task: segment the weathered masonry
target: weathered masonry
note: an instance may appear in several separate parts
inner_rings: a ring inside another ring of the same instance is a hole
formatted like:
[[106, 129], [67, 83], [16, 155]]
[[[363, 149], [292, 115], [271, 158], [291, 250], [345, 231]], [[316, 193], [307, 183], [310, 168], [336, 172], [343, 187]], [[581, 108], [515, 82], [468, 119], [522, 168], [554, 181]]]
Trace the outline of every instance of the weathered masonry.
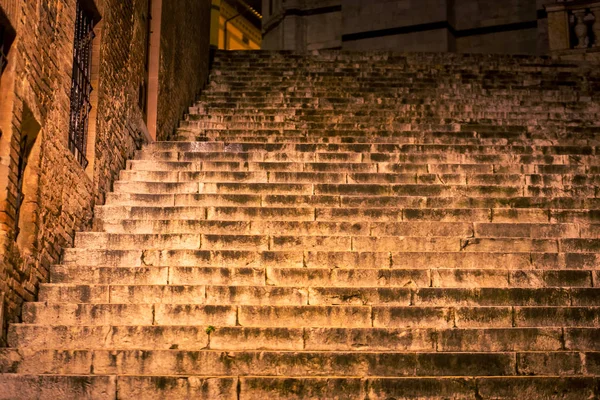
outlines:
[[[306, 399], [415, 400], [469, 399], [575, 400], [600, 398], [600, 70], [588, 61], [598, 55], [595, 1], [575, 0], [544, 5], [550, 56], [481, 54], [311, 51], [303, 39], [329, 40], [309, 25], [326, 15], [356, 10], [349, 43], [368, 43], [365, 32], [408, 38], [406, 13], [388, 13], [387, 6], [425, 8], [436, 19], [420, 21], [425, 44], [439, 43], [432, 21], [445, 21], [428, 0], [370, 1], [380, 19], [363, 20], [360, 0], [326, 1], [266, 1], [264, 11], [271, 16], [284, 5], [282, 26], [302, 20], [281, 37], [303, 46], [295, 51], [216, 51], [220, 31], [242, 8], [218, 9], [216, 0], [0, 0], [0, 283], [3, 336], [0, 352], [0, 399], [119, 399], [302, 400]], [[486, 26], [457, 28], [458, 4], [464, 16], [499, 12], [492, 1], [447, 0], [445, 29], [453, 33], [456, 47], [504, 32], [510, 40], [521, 25], [493, 33]], [[526, 4], [525, 11], [509, 18], [529, 17], [533, 2], [507, 0], [508, 5]], [[529, 27], [523, 26], [523, 40], [510, 45], [532, 44]], [[237, 46], [244, 47], [244, 26], [239, 23]], [[402, 29], [386, 31], [386, 24], [396, 21]]]
[[562, 53], [576, 47], [579, 58], [600, 59], [600, 44], [597, 39], [600, 28], [600, 2], [596, 0], [349, 0], [263, 0], [263, 49], [306, 51], [325, 49], [338, 49], [358, 51], [370, 51], [374, 50], [478, 53], [533, 54]]
[[203, 1], [121, 0], [0, 0], [0, 317], [4, 339], [8, 323], [18, 321], [23, 302], [36, 300], [39, 283], [48, 281], [51, 266], [59, 261], [62, 248], [73, 246], [74, 232], [91, 229], [93, 205], [103, 203], [125, 161], [150, 138], [170, 138], [189, 102], [194, 100], [207, 77], [210, 15], [210, 5]]
[[25, 304], [22, 323], [9, 325], [8, 348], [0, 351], [0, 397], [122, 399], [432, 399], [592, 399], [600, 397], [600, 139], [600, 75], [597, 66], [530, 56], [321, 52], [313, 55], [261, 52], [218, 52], [208, 87], [182, 123], [175, 141], [158, 141], [142, 148], [123, 170], [104, 204], [96, 207], [94, 231], [77, 233], [74, 245], [51, 271], [51, 282], [41, 285], [38, 301]]

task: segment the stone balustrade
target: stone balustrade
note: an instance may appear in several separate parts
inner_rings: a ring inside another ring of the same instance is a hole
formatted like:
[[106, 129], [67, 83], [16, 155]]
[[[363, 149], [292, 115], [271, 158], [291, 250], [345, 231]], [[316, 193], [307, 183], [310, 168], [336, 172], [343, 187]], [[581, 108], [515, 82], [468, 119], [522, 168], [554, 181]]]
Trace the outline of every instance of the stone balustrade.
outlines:
[[600, 1], [564, 0], [556, 0], [556, 2], [545, 6], [548, 16], [549, 47], [552, 53], [563, 53], [572, 51], [576, 54], [582, 54], [589, 51], [594, 52], [600, 51]]

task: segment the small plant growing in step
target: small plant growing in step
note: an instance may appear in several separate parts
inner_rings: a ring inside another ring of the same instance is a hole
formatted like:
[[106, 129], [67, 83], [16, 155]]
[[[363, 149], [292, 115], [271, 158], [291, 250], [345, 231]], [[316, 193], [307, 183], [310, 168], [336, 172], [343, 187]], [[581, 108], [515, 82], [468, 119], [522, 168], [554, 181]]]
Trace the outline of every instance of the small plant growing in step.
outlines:
[[216, 330], [216, 328], [214, 326], [210, 325], [206, 328], [206, 333], [210, 335], [210, 334]]

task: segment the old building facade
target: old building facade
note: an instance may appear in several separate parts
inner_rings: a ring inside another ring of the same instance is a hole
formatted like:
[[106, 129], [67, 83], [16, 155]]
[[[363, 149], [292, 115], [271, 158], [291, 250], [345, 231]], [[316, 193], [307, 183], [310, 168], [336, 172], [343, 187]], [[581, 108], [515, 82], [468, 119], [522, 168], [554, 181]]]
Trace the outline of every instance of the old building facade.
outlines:
[[214, 20], [211, 25], [213, 31], [211, 41], [214, 47], [224, 50], [257, 50], [261, 48], [262, 37], [261, 32], [261, 21], [262, 15], [250, 5], [242, 0], [212, 0], [212, 4], [211, 8]]
[[62, 248], [72, 245], [75, 231], [89, 229], [94, 206], [103, 202], [119, 172], [142, 144], [150, 140], [169, 138], [181, 117], [205, 83], [208, 72], [209, 56], [210, 2], [191, 0], [178, 1], [146, 0], [0, 0], [0, 235], [0, 289], [3, 333], [8, 323], [18, 320], [22, 302], [35, 300], [37, 284], [48, 280], [49, 267], [60, 260]]
[[[510, 0], [501, 2], [493, 0], [330, 0], [323, 1], [304, 0], [263, 0], [263, 49], [307, 51], [323, 49], [405, 51], [476, 53], [539, 54], [574, 48], [578, 45], [576, 27], [586, 42], [585, 47], [592, 50], [600, 24], [595, 22], [599, 4], [593, 0]], [[549, 23], [556, 37], [549, 41]]]

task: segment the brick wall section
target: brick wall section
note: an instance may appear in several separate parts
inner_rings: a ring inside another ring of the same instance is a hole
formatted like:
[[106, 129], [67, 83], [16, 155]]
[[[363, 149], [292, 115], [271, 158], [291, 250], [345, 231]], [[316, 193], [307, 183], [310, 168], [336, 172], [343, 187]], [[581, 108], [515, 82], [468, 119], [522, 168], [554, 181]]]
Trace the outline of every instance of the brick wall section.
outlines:
[[100, 88], [98, 110], [94, 173], [94, 189], [98, 203], [103, 203], [105, 193], [110, 190], [111, 183], [116, 179], [119, 170], [123, 168], [127, 159], [132, 158], [134, 151], [143, 143], [142, 124], [142, 114], [138, 105], [139, 86], [144, 76], [145, 49], [147, 0], [124, 1], [120, 0], [105, 0], [103, 11], [102, 44], [100, 50], [101, 65], [100, 70]]
[[[9, 67], [2, 79], [4, 94], [11, 99], [12, 105], [8, 113], [6, 104], [2, 106], [0, 148], [0, 291], [5, 297], [3, 333], [9, 321], [18, 321], [22, 302], [35, 300], [38, 283], [48, 281], [50, 266], [59, 261], [62, 249], [73, 245], [74, 231], [90, 229], [94, 205], [102, 203], [119, 172], [145, 140], [142, 114], [138, 106], [138, 89], [144, 73], [147, 0], [95, 0], [101, 15], [100, 62], [95, 146], [88, 146], [88, 158], [96, 159], [85, 172], [68, 150], [68, 130], [73, 44], [76, 7], [76, 0], [20, 1], [16, 15], [10, 15], [17, 37], [10, 51]], [[166, 97], [159, 105], [159, 132], [162, 137], [174, 129], [180, 117], [199, 91], [208, 72], [209, 9], [196, 0], [179, 0], [175, 6], [164, 0], [163, 14], [164, 34], [161, 59], [160, 95]], [[38, 173], [28, 178], [26, 185], [34, 185], [36, 193], [25, 200], [37, 211], [27, 217], [33, 221], [30, 244], [25, 248], [14, 241], [14, 227], [17, 181], [18, 144], [21, 137], [21, 117], [25, 108], [29, 109], [41, 127], [30, 165], [39, 165]], [[7, 94], [6, 79], [11, 74], [15, 76], [14, 85]], [[9, 4], [11, 0], [0, 0], [0, 7]]]
[[186, 109], [196, 97], [206, 82], [208, 75], [208, 62], [209, 42], [198, 39], [210, 37], [210, 1], [185, 0], [187, 1], [163, 1], [161, 41], [161, 55], [160, 59], [157, 128], [157, 140], [164, 140], [172, 137], [179, 120], [182, 116], [182, 110]]

